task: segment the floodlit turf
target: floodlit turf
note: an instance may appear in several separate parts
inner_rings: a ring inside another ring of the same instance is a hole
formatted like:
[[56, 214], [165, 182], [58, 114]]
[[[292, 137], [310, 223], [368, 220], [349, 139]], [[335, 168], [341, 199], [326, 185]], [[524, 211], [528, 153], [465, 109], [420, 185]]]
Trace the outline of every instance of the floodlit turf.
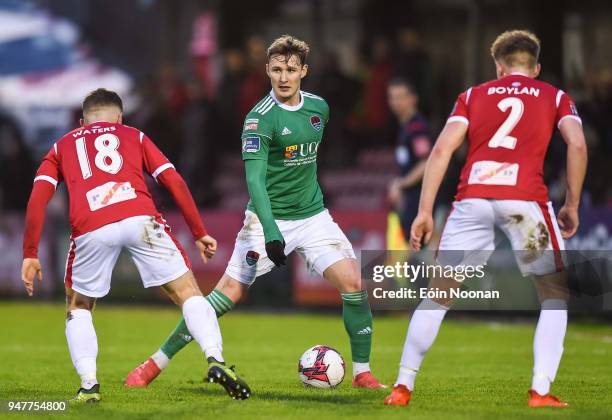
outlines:
[[[234, 363], [252, 387], [253, 397], [246, 401], [232, 401], [218, 385], [203, 383], [204, 363], [199, 348], [194, 343], [183, 351], [148, 389], [125, 389], [122, 384], [124, 376], [156, 348], [174, 326], [179, 316], [178, 310], [162, 307], [118, 307], [101, 303], [94, 316], [99, 342], [98, 371], [103, 401], [98, 405], [72, 408], [58, 418], [136, 418], [145, 419], [214, 418], [218, 419], [323, 418], [428, 418], [568, 418], [612, 418], [612, 329], [605, 325], [570, 324], [565, 344], [565, 353], [554, 390], [573, 405], [568, 409], [529, 409], [526, 405], [532, 365], [531, 345], [533, 326], [529, 324], [453, 321], [444, 324], [438, 339], [424, 363], [410, 407], [387, 407], [382, 404], [388, 390], [355, 390], [350, 387], [350, 375], [337, 390], [306, 389], [299, 382], [296, 371], [298, 358], [307, 347], [320, 343], [332, 346], [348, 358], [350, 353], [341, 317], [279, 314], [272, 315], [234, 312], [221, 319], [227, 361]], [[1, 302], [0, 310], [0, 400], [64, 400], [72, 396], [79, 386], [78, 378], [71, 364], [64, 336], [64, 309], [61, 305], [12, 303]], [[388, 385], [394, 381], [408, 319], [396, 317], [377, 317], [375, 329], [372, 363], [376, 375]]]

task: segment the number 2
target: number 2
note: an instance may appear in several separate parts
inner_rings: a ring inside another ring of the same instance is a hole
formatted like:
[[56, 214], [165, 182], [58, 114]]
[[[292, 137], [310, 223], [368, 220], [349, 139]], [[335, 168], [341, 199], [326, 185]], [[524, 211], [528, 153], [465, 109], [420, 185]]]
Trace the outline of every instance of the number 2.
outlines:
[[[123, 161], [121, 156], [117, 150], [120, 143], [118, 137], [113, 134], [106, 133], [97, 137], [94, 141], [94, 146], [98, 152], [94, 158], [94, 162], [97, 168], [105, 172], [112, 174], [118, 173], [122, 166]], [[87, 179], [92, 176], [92, 172], [85, 143], [85, 137], [81, 137], [76, 140], [77, 155], [83, 179]]]
[[501, 147], [509, 149], [515, 149], [517, 141], [517, 138], [509, 135], [509, 134], [517, 124], [522, 116], [524, 109], [524, 105], [521, 99], [514, 97], [507, 97], [500, 101], [497, 106], [503, 113], [509, 108], [511, 108], [510, 113], [506, 119], [491, 138], [488, 144], [490, 148], [496, 148]]

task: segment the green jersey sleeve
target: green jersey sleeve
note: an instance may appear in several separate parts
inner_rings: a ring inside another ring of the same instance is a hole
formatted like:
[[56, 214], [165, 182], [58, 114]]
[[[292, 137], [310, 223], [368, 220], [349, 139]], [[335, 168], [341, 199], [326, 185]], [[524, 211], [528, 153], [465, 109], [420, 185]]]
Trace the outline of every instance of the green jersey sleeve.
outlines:
[[326, 126], [329, 121], [330, 115], [330, 110], [329, 106], [326, 101], [323, 101], [323, 111], [324, 121]]
[[271, 142], [274, 134], [273, 125], [263, 117], [260, 113], [250, 112], [245, 119], [242, 135], [242, 154], [243, 160], [249, 160], [253, 159], [262, 160], [267, 160]]

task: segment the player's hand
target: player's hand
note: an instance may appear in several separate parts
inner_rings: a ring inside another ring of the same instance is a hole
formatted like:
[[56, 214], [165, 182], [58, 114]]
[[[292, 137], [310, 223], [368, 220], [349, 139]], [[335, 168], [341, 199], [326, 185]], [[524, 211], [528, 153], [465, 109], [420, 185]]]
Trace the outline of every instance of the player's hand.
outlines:
[[410, 244], [412, 248], [418, 252], [421, 248], [422, 244], [427, 245], [431, 239], [433, 232], [434, 226], [433, 219], [432, 215], [424, 212], [419, 212], [413, 222], [411, 226], [410, 237]]
[[43, 279], [43, 275], [41, 265], [39, 260], [35, 258], [25, 258], [23, 261], [21, 274], [24, 285], [29, 296], [33, 296], [34, 290], [34, 281], [37, 276], [40, 284]]
[[206, 235], [195, 242], [202, 259], [205, 264], [209, 261], [207, 260], [211, 258], [215, 255], [217, 248], [217, 242], [211, 235]]
[[269, 259], [278, 267], [286, 264], [286, 260], [287, 258], [284, 252], [285, 243], [278, 240], [273, 240], [265, 244], [266, 253]]
[[390, 205], [395, 209], [400, 209], [402, 202], [402, 189], [400, 181], [397, 177], [389, 184], [388, 193], [387, 197]]
[[579, 225], [578, 209], [574, 207], [570, 207], [565, 204], [559, 211], [557, 217], [557, 221], [561, 231], [561, 235], [563, 239], [568, 239], [572, 237], [576, 232]]

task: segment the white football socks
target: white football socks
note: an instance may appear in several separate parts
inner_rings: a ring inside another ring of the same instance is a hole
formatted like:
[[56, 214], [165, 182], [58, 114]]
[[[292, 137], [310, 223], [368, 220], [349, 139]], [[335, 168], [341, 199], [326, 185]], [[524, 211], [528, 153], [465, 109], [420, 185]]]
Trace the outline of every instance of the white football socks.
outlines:
[[567, 302], [561, 299], [548, 299], [542, 302], [540, 316], [537, 325], [534, 338], [534, 363], [532, 387], [539, 395], [547, 395], [550, 391], [550, 387], [555, 378], [560, 362], [563, 351], [563, 344], [567, 326]]
[[165, 369], [168, 365], [170, 360], [166, 355], [160, 348], [159, 350], [154, 353], [151, 357], [159, 369], [161, 370]]
[[448, 309], [430, 299], [424, 299], [415, 310], [409, 325], [400, 363], [400, 368], [397, 380], [395, 385], [403, 384], [410, 390], [414, 389], [415, 378], [426, 353], [432, 345], [438, 333], [441, 324]]
[[362, 363], [360, 362], [352, 362], [353, 376], [356, 376], [364, 372], [368, 372], [371, 370], [370, 367], [369, 362]]
[[200, 346], [206, 357], [213, 357], [220, 362], [224, 361], [222, 354], [222, 338], [215, 311], [208, 301], [202, 296], [192, 296], [183, 303], [183, 314], [188, 330]]
[[81, 387], [87, 389], [98, 383], [96, 376], [96, 360], [98, 349], [97, 338], [95, 330], [93, 325], [91, 311], [83, 309], [74, 309], [70, 311], [70, 316], [66, 323], [66, 336], [71, 357], [74, 365], [81, 379]]

